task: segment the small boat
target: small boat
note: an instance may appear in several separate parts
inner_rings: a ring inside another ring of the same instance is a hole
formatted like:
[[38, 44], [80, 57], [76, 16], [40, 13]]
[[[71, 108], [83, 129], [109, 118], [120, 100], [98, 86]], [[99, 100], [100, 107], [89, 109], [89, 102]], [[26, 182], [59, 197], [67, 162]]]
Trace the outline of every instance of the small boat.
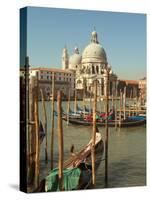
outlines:
[[[72, 153], [71, 157], [64, 163], [63, 178], [63, 183], [64, 191], [71, 190], [76, 190], [90, 188], [92, 181], [92, 171], [91, 156], [92, 140], [90, 140], [90, 141], [80, 152], [76, 153]], [[43, 180], [41, 182], [39, 188], [34, 191], [35, 192], [44, 192], [57, 191], [59, 190], [58, 177], [58, 168], [55, 168], [55, 169], [51, 171], [49, 175]], [[104, 145], [103, 141], [99, 132], [96, 132], [95, 151], [96, 158], [95, 161], [95, 169], [97, 170], [102, 160], [103, 153], [104, 149]]]
[[[82, 115], [78, 113], [73, 112], [69, 112], [69, 118], [75, 118], [75, 119], [83, 117], [82, 116]], [[62, 119], [68, 119], [68, 114], [63, 112], [62, 115]], [[54, 116], [56, 116], [57, 118], [58, 114], [57, 111], [54, 110]]]
[[[131, 127], [143, 125], [146, 123], [146, 118], [142, 117], [144, 118], [141, 117], [139, 121], [139, 119], [128, 118], [124, 120], [121, 120], [120, 124], [118, 120], [117, 125], [117, 126], [122, 127]], [[91, 119], [91, 121], [88, 121], [84, 119], [77, 119], [69, 118], [69, 123], [77, 125], [92, 126], [93, 123]], [[98, 125], [96, 126], [101, 126], [101, 127], [106, 125], [105, 120], [97, 120], [96, 124]], [[111, 127], [115, 127], [115, 120], [109, 120], [108, 122], [108, 126]], [[65, 118], [64, 120], [66, 120]]]

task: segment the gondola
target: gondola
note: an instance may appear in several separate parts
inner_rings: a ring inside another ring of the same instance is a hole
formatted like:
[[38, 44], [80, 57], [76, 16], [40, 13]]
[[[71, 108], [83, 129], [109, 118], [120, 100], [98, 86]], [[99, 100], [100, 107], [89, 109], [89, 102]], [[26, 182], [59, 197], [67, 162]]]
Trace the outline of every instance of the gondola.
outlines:
[[[82, 115], [78, 113], [73, 112], [69, 112], [69, 118], [73, 118], [77, 119], [82, 117]], [[62, 119], [67, 119], [68, 118], [68, 114], [64, 112], [62, 114]], [[56, 116], [57, 118], [58, 115], [57, 111], [54, 110], [54, 116]]]
[[[63, 177], [63, 181], [64, 191], [71, 190], [75, 190], [86, 189], [91, 187], [92, 179], [92, 173], [91, 154], [92, 140], [90, 140], [90, 141], [80, 152], [76, 153], [75, 154], [72, 150], [71, 152], [71, 156], [64, 164]], [[33, 192], [44, 192], [57, 191], [59, 190], [58, 179], [58, 170], [56, 167], [55, 169], [51, 171], [49, 175], [43, 180], [41, 182], [39, 188], [38, 188]], [[101, 162], [103, 154], [104, 149], [104, 145], [103, 141], [99, 132], [96, 132], [95, 151], [96, 158], [95, 161], [95, 169], [97, 170]]]
[[[117, 125], [119, 127], [131, 127], [143, 125], [146, 123], [146, 119], [143, 117], [142, 119], [142, 117], [138, 120], [139, 119], [134, 119], [128, 118], [124, 120], [122, 119], [120, 123], [119, 122], [118, 120]], [[69, 123], [77, 125], [92, 126], [93, 122], [91, 121], [87, 121], [84, 119], [77, 119], [69, 118]], [[96, 124], [98, 125], [96, 126], [105, 126], [105, 120], [97, 120]], [[108, 122], [108, 126], [111, 127], [115, 127], [115, 120], [109, 120]], [[65, 117], [64, 120], [66, 120]]]
[[[76, 119], [81, 119], [86, 116], [89, 115], [93, 114], [92, 113], [92, 108], [91, 110], [85, 107], [85, 110], [80, 110], [82, 109], [75, 111], [77, 112], [72, 111], [69, 107], [69, 113], [64, 112], [64, 110], [62, 107], [62, 118], [64, 119], [68, 119], [68, 115], [70, 119], [71, 118]], [[57, 118], [58, 114], [57, 111], [54, 110], [54, 116], [56, 116]], [[102, 113], [96, 112], [100, 114]]]

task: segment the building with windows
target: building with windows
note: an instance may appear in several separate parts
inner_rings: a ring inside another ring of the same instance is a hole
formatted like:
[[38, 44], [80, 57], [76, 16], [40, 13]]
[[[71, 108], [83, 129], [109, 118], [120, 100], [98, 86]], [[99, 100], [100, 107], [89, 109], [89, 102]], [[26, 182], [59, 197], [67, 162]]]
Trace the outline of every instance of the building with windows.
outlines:
[[126, 88], [126, 97], [135, 98], [139, 96], [139, 81], [137, 80], [125, 80], [121, 79], [119, 80], [118, 81], [118, 95], [120, 95], [120, 91], [122, 91], [123, 93], [125, 86]]
[[146, 77], [144, 77], [144, 78], [139, 80], [139, 87], [140, 95], [142, 99], [144, 101], [143, 104], [146, 100], [146, 96], [147, 86]]
[[[47, 99], [47, 100], [51, 97], [52, 93], [52, 78], [54, 73], [55, 85], [55, 97], [56, 99], [58, 89], [62, 91], [63, 100], [64, 99], [68, 98], [69, 91], [70, 89], [70, 97], [73, 97], [74, 95], [75, 79], [74, 72], [73, 72], [69, 70], [65, 70], [56, 68], [47, 68], [42, 67], [37, 68], [30, 68], [29, 71], [30, 77], [36, 77], [38, 72], [39, 88], [40, 89], [42, 89], [45, 99]], [[22, 74], [24, 73], [22, 70]]]

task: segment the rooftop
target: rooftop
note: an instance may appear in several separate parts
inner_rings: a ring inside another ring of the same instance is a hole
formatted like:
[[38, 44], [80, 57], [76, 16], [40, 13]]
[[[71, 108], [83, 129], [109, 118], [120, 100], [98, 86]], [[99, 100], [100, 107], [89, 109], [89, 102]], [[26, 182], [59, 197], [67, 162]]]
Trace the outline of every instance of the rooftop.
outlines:
[[[36, 68], [29, 68], [29, 70], [33, 70], [38, 71], [36, 70], [40, 71], [44, 71], [53, 72], [57, 72], [70, 73], [74, 73], [72, 71], [68, 69], [69, 70], [66, 70], [58, 68], [48, 68], [42, 67], [38, 67]], [[23, 69], [21, 68], [21, 70], [25, 70]]]

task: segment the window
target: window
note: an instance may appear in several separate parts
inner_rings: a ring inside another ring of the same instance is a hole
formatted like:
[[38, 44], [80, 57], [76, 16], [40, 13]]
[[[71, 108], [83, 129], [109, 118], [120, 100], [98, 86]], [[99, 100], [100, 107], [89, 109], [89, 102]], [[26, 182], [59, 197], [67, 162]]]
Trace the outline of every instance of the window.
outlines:
[[78, 80], [77, 83], [78, 84], [82, 83], [82, 81], [80, 80]]
[[99, 66], [96, 66], [97, 75], [99, 72]]
[[92, 74], [95, 74], [95, 70], [93, 64], [92, 67]]
[[49, 76], [47, 76], [47, 80], [49, 80]]
[[43, 75], [41, 75], [41, 79], [43, 79]]

